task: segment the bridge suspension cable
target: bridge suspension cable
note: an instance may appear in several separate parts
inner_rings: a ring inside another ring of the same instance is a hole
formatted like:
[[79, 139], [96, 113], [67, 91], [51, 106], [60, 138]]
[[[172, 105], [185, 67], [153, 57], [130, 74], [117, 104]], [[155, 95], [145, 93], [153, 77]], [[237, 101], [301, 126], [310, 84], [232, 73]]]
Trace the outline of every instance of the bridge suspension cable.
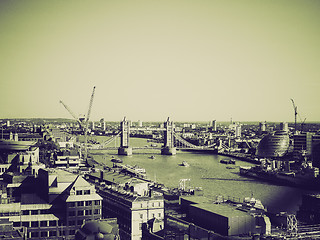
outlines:
[[191, 143], [190, 143], [181, 137], [174, 133], [174, 136], [177, 141], [181, 143], [182, 143], [183, 146], [191, 148], [199, 149], [203, 149], [203, 146], [198, 146]]
[[101, 148], [105, 147], [117, 139], [117, 136], [118, 138], [121, 134], [120, 130], [117, 134], [110, 138], [108, 140], [101, 144], [100, 148]]

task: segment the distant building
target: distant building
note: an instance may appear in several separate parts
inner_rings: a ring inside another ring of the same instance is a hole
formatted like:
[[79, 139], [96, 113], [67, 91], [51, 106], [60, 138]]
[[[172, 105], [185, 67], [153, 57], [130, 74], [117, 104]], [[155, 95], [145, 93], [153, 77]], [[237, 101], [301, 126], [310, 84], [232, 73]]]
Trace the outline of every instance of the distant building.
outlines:
[[306, 156], [310, 156], [312, 151], [312, 139], [314, 134], [309, 132], [305, 132], [307, 133], [294, 134], [293, 137], [293, 141], [294, 153], [297, 155], [301, 155], [301, 154], [303, 151]]
[[212, 121], [212, 125], [211, 128], [212, 126], [212, 131], [216, 132], [217, 131], [216, 120], [214, 120]]
[[277, 131], [264, 136], [261, 140], [257, 148], [257, 155], [260, 157], [282, 157], [288, 152], [289, 146], [289, 137], [288, 132], [284, 131]]
[[260, 122], [259, 125], [259, 134], [261, 134], [266, 131], [266, 122]]
[[288, 124], [287, 122], [281, 122], [280, 125], [280, 131], [284, 131], [288, 132], [289, 131]]

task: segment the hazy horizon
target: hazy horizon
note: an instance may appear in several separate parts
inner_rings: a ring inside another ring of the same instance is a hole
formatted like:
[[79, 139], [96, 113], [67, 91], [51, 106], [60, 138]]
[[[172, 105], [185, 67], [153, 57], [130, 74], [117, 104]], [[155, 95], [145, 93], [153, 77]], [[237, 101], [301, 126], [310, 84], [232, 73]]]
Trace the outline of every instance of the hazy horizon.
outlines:
[[46, 1], [34, 0], [26, 1], [4, 0], [0, 2], [0, 52], [0, 76], [2, 80], [1, 109], [0, 118], [72, 118], [59, 101], [61, 100], [70, 107], [76, 115], [86, 114], [93, 85], [96, 89], [91, 114], [91, 120], [121, 121], [125, 116], [132, 121], [164, 121], [169, 117], [175, 122], [216, 121], [255, 122], [294, 122], [294, 111], [290, 98], [294, 99], [299, 115], [296, 121], [316, 122], [320, 120], [320, 113], [318, 109], [320, 80], [320, 1], [300, 0], [269, 1], [229, 0], [225, 1], [205, 0], [196, 1], [166, 0], [160, 2], [140, 0], [136, 1], [97, 0], [91, 1]]

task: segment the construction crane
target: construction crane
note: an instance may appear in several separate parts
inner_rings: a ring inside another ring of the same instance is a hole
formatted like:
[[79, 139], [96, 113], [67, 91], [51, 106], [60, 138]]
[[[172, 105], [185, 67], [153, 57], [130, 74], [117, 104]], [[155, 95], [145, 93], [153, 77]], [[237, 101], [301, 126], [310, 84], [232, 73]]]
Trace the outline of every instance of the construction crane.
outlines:
[[68, 106], [60, 100], [60, 102], [67, 110], [72, 116], [79, 124], [81, 129], [83, 129], [84, 133], [84, 146], [85, 152], [84, 159], [87, 164], [87, 157], [88, 153], [87, 146], [87, 137], [89, 121], [91, 113], [91, 109], [92, 107], [95, 90], [95, 86], [94, 85], [90, 100], [89, 105], [88, 111], [86, 116], [85, 119], [84, 123], [82, 123], [80, 119], [76, 117], [76, 116]]
[[296, 133], [297, 129], [297, 106], [295, 104], [293, 99], [291, 99], [293, 105], [294, 111], [295, 120], [295, 124], [294, 127], [295, 125], [294, 129], [295, 129], [294, 133]]
[[60, 101], [60, 102], [65, 108], [72, 116], [79, 124], [81, 130], [82, 127], [82, 123], [81, 122], [69, 107], [61, 100]]
[[301, 122], [301, 129], [300, 127], [301, 132], [303, 131], [303, 127], [306, 120], [306, 119], [305, 117], [303, 121], [300, 115], [297, 110], [297, 106], [295, 104], [293, 99], [291, 99], [293, 105], [295, 117], [295, 134], [297, 131], [297, 115], [298, 115]]
[[91, 110], [93, 102], [94, 95], [95, 91], [95, 87], [94, 85], [90, 100], [89, 105], [88, 111], [86, 117], [86, 119], [84, 125], [85, 126], [84, 131], [85, 141], [84, 139], [85, 153], [84, 159], [86, 162], [87, 164], [87, 157], [88, 153], [87, 146], [87, 135], [88, 131], [89, 119], [91, 114]]
[[[306, 119], [305, 117], [301, 124], [301, 132], [303, 132], [303, 129]], [[300, 117], [300, 116], [299, 115], [299, 117]], [[301, 121], [301, 118], [300, 119]]]

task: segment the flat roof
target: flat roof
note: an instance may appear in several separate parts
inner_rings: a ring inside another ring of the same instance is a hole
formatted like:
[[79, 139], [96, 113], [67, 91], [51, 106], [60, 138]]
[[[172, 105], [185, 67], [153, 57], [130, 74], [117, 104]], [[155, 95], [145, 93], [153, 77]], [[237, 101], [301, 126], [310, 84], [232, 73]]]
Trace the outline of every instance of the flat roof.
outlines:
[[[104, 171], [103, 174], [103, 180], [106, 181], [112, 182], [118, 184], [124, 184], [130, 181], [133, 177], [124, 174], [120, 174], [117, 172], [108, 171]], [[96, 172], [94, 173], [90, 174], [95, 177], [100, 178], [100, 172]]]
[[225, 203], [218, 204], [212, 203], [201, 203], [197, 204], [191, 205], [191, 207], [197, 208], [210, 212], [223, 216], [228, 217], [235, 217], [250, 216], [248, 213], [237, 209], [233, 206], [229, 205]]

